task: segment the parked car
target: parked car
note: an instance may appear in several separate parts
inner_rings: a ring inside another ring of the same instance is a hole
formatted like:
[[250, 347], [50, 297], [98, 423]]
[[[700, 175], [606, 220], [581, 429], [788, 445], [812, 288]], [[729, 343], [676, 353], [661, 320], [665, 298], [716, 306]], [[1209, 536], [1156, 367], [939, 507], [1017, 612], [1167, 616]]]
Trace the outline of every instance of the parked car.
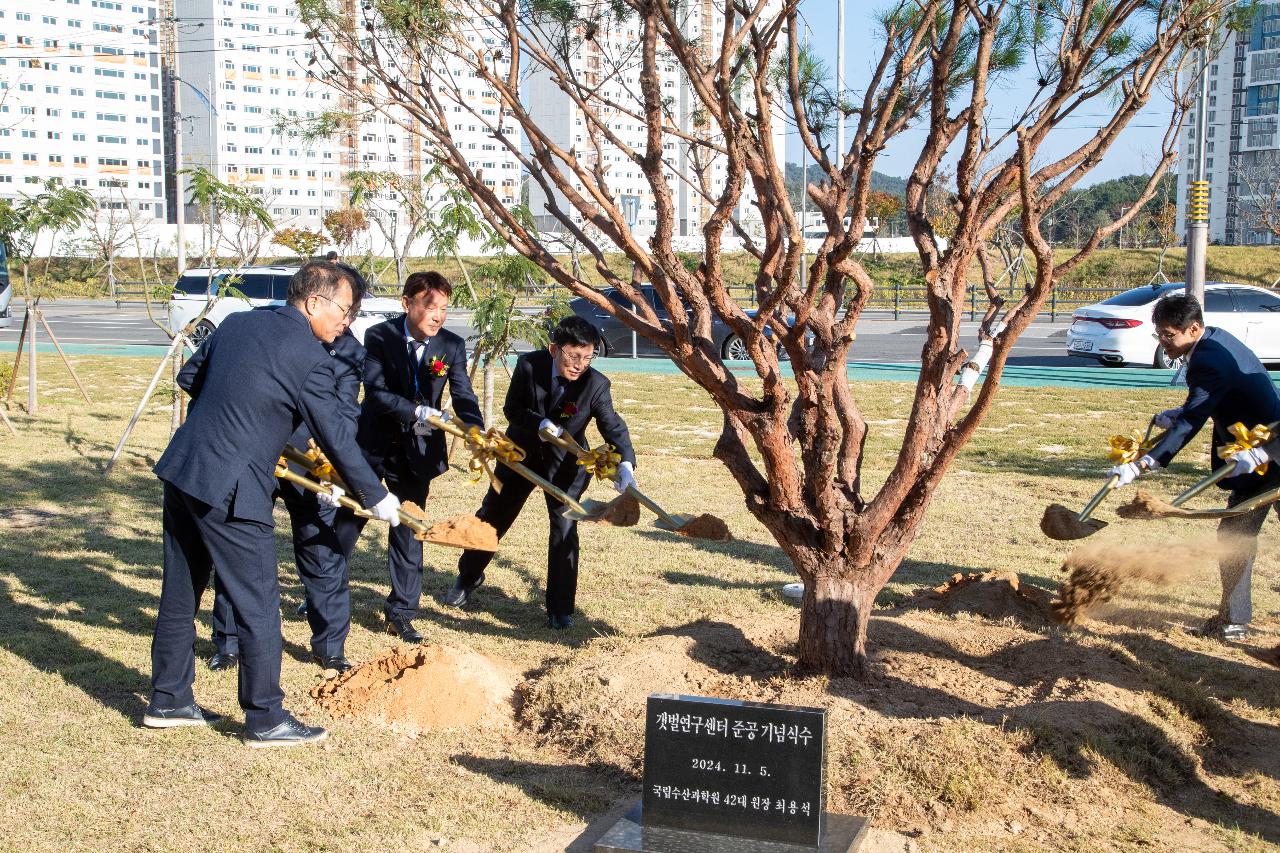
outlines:
[[[633, 352], [632, 332], [626, 325], [586, 299], [579, 297], [570, 301], [569, 306], [575, 314], [588, 320], [601, 330], [603, 341], [602, 351], [598, 350], [597, 355], [614, 356], [630, 356]], [[713, 314], [711, 334], [716, 349], [725, 360], [748, 360], [749, 356], [744, 342], [722, 319]], [[654, 309], [659, 320], [666, 322], [670, 317], [652, 285], [641, 285], [640, 291]], [[666, 356], [661, 349], [637, 333], [634, 343], [636, 356]], [[632, 311], [632, 304], [622, 293], [614, 288], [606, 288], [601, 292], [623, 310]], [[747, 310], [748, 315], [754, 316], [755, 310]]]
[[6, 250], [4, 244], [0, 241], [0, 328], [10, 324], [10, 308], [13, 292], [8, 267]]
[[[206, 268], [190, 269], [181, 276], [176, 284], [168, 306], [169, 328], [176, 331], [192, 323], [228, 283], [244, 296], [225, 296], [215, 302], [208, 312], [195, 326], [191, 335], [192, 344], [199, 347], [226, 317], [233, 313], [259, 307], [271, 307], [285, 305], [289, 281], [299, 268], [295, 266], [247, 267], [237, 272], [222, 270], [211, 271]], [[385, 297], [366, 297], [362, 302], [358, 317], [351, 325], [352, 333], [363, 343], [364, 333], [371, 326], [388, 318], [404, 314], [399, 300]]]
[[[1184, 291], [1184, 283], [1178, 282], [1162, 285], [1150, 285], [1126, 291], [1096, 304], [1075, 310], [1067, 335], [1067, 355], [1100, 360], [1106, 367], [1132, 364], [1170, 368], [1170, 361], [1154, 337], [1151, 313], [1155, 302], [1164, 295]], [[1208, 282], [1205, 288], [1205, 325], [1224, 329], [1245, 343], [1264, 362], [1280, 362], [1280, 295], [1267, 289], [1234, 283]]]

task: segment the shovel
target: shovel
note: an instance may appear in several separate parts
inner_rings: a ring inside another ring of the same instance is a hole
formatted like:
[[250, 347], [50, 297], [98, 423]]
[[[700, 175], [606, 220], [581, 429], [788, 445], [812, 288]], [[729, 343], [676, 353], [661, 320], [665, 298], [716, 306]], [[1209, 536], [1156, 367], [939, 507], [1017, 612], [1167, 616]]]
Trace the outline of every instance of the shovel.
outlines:
[[[569, 495], [519, 462], [495, 457], [500, 462], [544, 491], [564, 504], [567, 508], [562, 515], [576, 521], [596, 521], [584, 506]], [[432, 426], [461, 439], [466, 440], [468, 433], [455, 424], [432, 416], [426, 419]]]
[[[609, 507], [630, 496], [658, 516], [655, 525], [661, 529], [691, 538], [702, 539], [713, 541], [731, 541], [732, 537], [725, 522], [717, 516], [705, 513], [697, 516], [669, 513], [654, 501], [631, 485], [620, 498], [604, 506]], [[590, 453], [578, 444], [572, 437], [567, 435], [556, 436], [541, 430], [540, 435], [545, 439], [576, 455], [580, 460]]]
[[[1119, 476], [1113, 474], [1103, 486], [1089, 501], [1079, 513], [1074, 513], [1062, 504], [1052, 504], [1045, 510], [1040, 523], [1041, 530], [1049, 538], [1061, 541], [1080, 539], [1090, 536], [1106, 526], [1106, 522], [1090, 519], [1091, 514], [1097, 507], [1119, 484]], [[1140, 448], [1148, 445], [1154, 426], [1154, 417], [1149, 424], [1143, 438], [1139, 444]], [[1163, 431], [1156, 438], [1157, 443], [1164, 435]]]
[[[1226, 509], [1204, 510], [1185, 510], [1179, 508], [1186, 502], [1211, 486], [1230, 476], [1235, 467], [1228, 462], [1177, 496], [1171, 502], [1166, 503], [1145, 490], [1139, 490], [1133, 500], [1117, 509], [1117, 514], [1126, 519], [1145, 520], [1174, 517], [1191, 518], [1225, 518], [1244, 514], [1262, 505], [1275, 501], [1275, 490], [1257, 496], [1237, 506]], [[1280, 420], [1263, 427], [1255, 427], [1254, 432], [1265, 431], [1267, 437], [1274, 436], [1280, 428]]]
[[[399, 512], [399, 521], [409, 527], [420, 541], [455, 548], [497, 551], [498, 540], [495, 528], [472, 515], [458, 516], [433, 525], [428, 523], [421, 509], [411, 502], [404, 502]], [[340, 477], [312, 440], [312, 456], [286, 444], [281, 458], [300, 465], [340, 488], [346, 488]], [[278, 464], [275, 476], [318, 494], [331, 494], [329, 489], [312, 479], [295, 473], [285, 465]], [[362, 518], [372, 519], [374, 515], [348, 496], [344, 495], [338, 499], [340, 505]]]

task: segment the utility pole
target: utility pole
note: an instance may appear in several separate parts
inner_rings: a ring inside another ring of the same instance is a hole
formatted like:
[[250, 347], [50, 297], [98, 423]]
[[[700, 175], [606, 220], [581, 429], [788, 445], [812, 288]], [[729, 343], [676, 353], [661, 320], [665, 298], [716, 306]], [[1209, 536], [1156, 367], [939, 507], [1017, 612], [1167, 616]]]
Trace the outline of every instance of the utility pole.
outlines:
[[183, 189], [182, 162], [182, 132], [181, 87], [179, 72], [179, 55], [176, 42], [176, 22], [173, 0], [163, 0], [161, 7], [161, 16], [159, 20], [161, 41], [161, 60], [163, 64], [163, 79], [171, 92], [173, 131], [173, 175], [175, 186], [175, 198], [174, 209], [176, 229], [176, 248], [177, 272], [179, 276], [185, 271], [187, 263], [184, 238], [185, 196]]
[[1184, 278], [1186, 295], [1194, 297], [1203, 307], [1207, 252], [1210, 185], [1206, 171], [1208, 83], [1208, 39], [1200, 46], [1199, 69], [1199, 91], [1196, 109], [1197, 127], [1195, 170], [1195, 179], [1189, 183], [1187, 197], [1186, 269]]
[[843, 112], [843, 100], [845, 77], [845, 0], [837, 0], [836, 100], [837, 106], [836, 163], [842, 163], [845, 153], [845, 116]]

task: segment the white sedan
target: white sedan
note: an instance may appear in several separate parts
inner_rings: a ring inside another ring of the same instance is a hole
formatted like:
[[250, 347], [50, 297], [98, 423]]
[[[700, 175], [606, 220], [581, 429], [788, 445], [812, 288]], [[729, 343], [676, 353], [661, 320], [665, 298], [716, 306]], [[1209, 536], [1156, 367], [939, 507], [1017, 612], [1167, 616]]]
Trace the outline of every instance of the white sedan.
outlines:
[[[235, 272], [232, 286], [244, 297], [228, 295], [216, 300], [206, 313], [206, 309], [231, 271], [200, 269], [189, 269], [180, 278], [170, 299], [168, 309], [169, 329], [176, 330], [184, 328], [205, 313], [193, 329], [190, 339], [197, 348], [208, 338], [225, 317], [233, 313], [260, 307], [284, 306], [289, 280], [300, 268], [295, 266], [275, 266], [271, 267], [249, 267]], [[399, 299], [380, 297], [366, 297], [362, 302], [357, 319], [351, 325], [351, 331], [362, 344], [366, 329], [385, 319], [403, 314], [403, 308]]]
[[[1184, 291], [1184, 283], [1179, 282], [1161, 285], [1149, 285], [1126, 291], [1096, 304], [1078, 309], [1073, 313], [1073, 322], [1067, 333], [1067, 355], [1099, 360], [1106, 366], [1140, 365], [1169, 368], [1171, 363], [1155, 339], [1151, 315], [1155, 302], [1163, 296]], [[1264, 362], [1280, 362], [1280, 294], [1267, 289], [1241, 284], [1210, 282], [1205, 285], [1205, 325], [1224, 329], [1242, 341]]]

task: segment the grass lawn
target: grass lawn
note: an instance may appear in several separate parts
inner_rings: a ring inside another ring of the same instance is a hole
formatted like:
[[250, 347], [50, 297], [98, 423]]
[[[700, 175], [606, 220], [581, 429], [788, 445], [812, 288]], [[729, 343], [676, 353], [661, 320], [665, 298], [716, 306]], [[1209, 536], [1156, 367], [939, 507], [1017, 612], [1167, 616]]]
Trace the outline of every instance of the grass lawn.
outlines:
[[[1187, 573], [1177, 586], [1133, 588], [1079, 630], [946, 615], [912, 606], [911, 592], [960, 572], [1015, 571], [1027, 583], [1055, 589], [1069, 544], [1046, 540], [1036, 525], [1046, 504], [1082, 505], [1102, 481], [1106, 438], [1179, 401], [1177, 391], [1008, 389], [936, 497], [923, 534], [883, 596], [871, 629], [875, 671], [865, 682], [794, 674], [797, 608], [778, 593], [794, 576], [767, 533], [744, 510], [739, 492], [710, 453], [721, 419], [706, 397], [681, 376], [619, 375], [614, 400], [633, 430], [640, 486], [673, 511], [719, 513], [738, 537], [727, 545], [675, 539], [648, 526], [614, 530], [583, 525], [578, 628], [560, 635], [543, 626], [546, 519], [536, 501], [510, 532], [472, 608], [453, 612], [433, 600], [453, 579], [457, 551], [429, 548], [420, 625], [429, 641], [478, 651], [523, 673], [514, 708], [505, 721], [469, 729], [416, 734], [365, 721], [329, 719], [307, 695], [320, 677], [308, 654], [308, 627], [292, 613], [302, 594], [283, 531], [278, 539], [284, 607], [286, 707], [332, 729], [329, 741], [309, 749], [253, 751], [240, 744], [234, 675], [197, 668], [197, 700], [231, 719], [220, 729], [148, 731], [138, 727], [149, 689], [149, 645], [160, 585], [160, 484], [149, 471], [169, 437], [168, 392], [156, 394], [115, 473], [101, 471], [155, 365], [147, 359], [83, 357], [75, 363], [96, 402], [85, 405], [55, 359], [43, 359], [40, 414], [8, 409], [20, 435], [0, 434], [0, 664], [10, 684], [0, 705], [0, 850], [559, 850], [588, 822], [639, 789], [643, 696], [668, 690], [829, 708], [828, 807], [871, 816], [876, 826], [911, 835], [922, 848], [943, 850], [1266, 849], [1280, 842], [1280, 675], [1234, 648], [1191, 637], [1183, 629], [1212, 613], [1219, 591], [1215, 567], [1188, 547], [1213, 535], [1206, 522], [1123, 523], [1106, 503], [1097, 515], [1114, 523], [1093, 539], [1163, 545]], [[359, 663], [391, 645], [379, 615], [387, 587], [384, 531], [370, 524], [352, 562], [353, 626], [346, 652]], [[885, 475], [902, 436], [912, 388], [897, 383], [867, 383], [855, 389], [872, 425], [867, 467], [872, 485]], [[1280, 643], [1280, 561], [1274, 518], [1264, 528], [1254, 584], [1258, 647]], [[474, 511], [484, 490], [456, 469], [434, 482], [428, 512], [434, 519]], [[1157, 485], [1170, 495], [1206, 469], [1207, 443], [1198, 441]], [[211, 655], [207, 594], [198, 624], [197, 657]]]

